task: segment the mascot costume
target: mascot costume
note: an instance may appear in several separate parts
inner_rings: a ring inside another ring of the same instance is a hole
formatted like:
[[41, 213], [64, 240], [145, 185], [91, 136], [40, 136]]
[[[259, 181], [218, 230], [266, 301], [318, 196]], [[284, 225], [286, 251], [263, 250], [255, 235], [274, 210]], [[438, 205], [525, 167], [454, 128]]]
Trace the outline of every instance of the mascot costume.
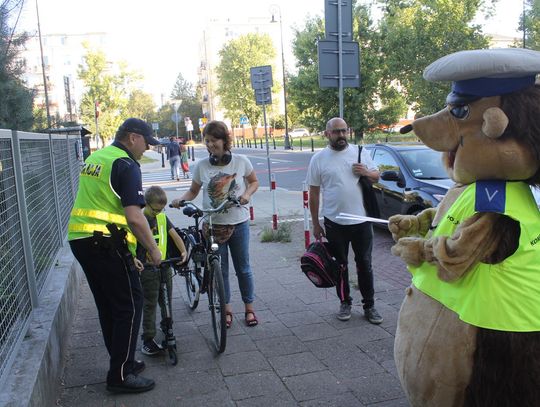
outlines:
[[413, 277], [400, 310], [394, 350], [397, 369], [403, 387], [412, 406], [471, 406], [540, 407], [540, 214], [529, 187], [540, 185], [540, 85], [534, 83], [540, 70], [540, 52], [522, 49], [487, 49], [457, 52], [439, 59], [426, 68], [423, 77], [429, 81], [452, 81], [452, 90], [446, 100], [447, 106], [438, 113], [418, 119], [401, 130], [402, 134], [411, 130], [429, 147], [443, 153], [443, 161], [450, 176], [455, 182], [437, 208], [430, 208], [417, 215], [397, 215], [389, 218], [389, 228], [396, 243], [391, 252], [405, 260]]

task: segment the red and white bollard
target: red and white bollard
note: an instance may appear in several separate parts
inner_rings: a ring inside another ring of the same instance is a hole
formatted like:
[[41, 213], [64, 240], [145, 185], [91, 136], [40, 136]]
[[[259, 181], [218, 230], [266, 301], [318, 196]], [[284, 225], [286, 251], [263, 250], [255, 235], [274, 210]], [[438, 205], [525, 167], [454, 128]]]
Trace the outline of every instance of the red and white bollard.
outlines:
[[310, 238], [309, 215], [309, 203], [308, 190], [306, 182], [304, 182], [303, 185], [303, 200], [304, 222], [304, 230], [305, 244], [305, 248], [307, 249], [310, 243]]
[[273, 230], [277, 230], [278, 226], [278, 217], [277, 213], [276, 196], [276, 187], [275, 174], [271, 174], [271, 187], [272, 209], [272, 226]]

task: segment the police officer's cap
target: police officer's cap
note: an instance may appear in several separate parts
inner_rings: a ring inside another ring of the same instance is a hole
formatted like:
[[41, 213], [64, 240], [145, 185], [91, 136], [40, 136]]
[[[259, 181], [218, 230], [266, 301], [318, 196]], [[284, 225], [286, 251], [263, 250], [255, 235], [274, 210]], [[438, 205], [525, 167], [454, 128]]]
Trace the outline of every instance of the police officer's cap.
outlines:
[[136, 118], [130, 118], [125, 120], [119, 128], [120, 131], [122, 131], [139, 134], [143, 136], [148, 144], [153, 145], [157, 145], [161, 143], [153, 137], [153, 131], [150, 125], [144, 121], [140, 119]]
[[521, 48], [508, 48], [504, 49], [487, 49], [462, 51], [447, 55], [430, 64], [424, 71], [424, 78], [429, 81], [452, 81], [452, 92], [447, 96], [447, 104], [464, 104], [485, 97], [508, 94], [521, 90], [534, 85], [536, 76], [540, 71], [540, 52]]

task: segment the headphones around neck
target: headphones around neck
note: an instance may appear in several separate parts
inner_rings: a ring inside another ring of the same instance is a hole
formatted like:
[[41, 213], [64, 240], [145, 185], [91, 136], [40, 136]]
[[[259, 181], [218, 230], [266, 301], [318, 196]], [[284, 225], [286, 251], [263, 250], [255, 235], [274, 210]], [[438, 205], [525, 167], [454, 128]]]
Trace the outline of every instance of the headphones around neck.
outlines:
[[231, 152], [227, 152], [220, 158], [212, 154], [209, 155], [209, 161], [211, 165], [227, 165], [231, 162], [232, 158], [232, 154]]

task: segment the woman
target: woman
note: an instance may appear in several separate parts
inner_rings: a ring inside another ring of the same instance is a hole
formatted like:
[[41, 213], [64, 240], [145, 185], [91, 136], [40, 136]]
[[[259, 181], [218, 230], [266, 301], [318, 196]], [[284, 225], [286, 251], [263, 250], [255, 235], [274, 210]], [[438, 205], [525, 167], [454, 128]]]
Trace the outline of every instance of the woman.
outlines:
[[197, 162], [194, 171], [190, 189], [177, 200], [173, 200], [172, 206], [179, 207], [181, 200], [191, 201], [196, 198], [203, 186], [203, 208], [216, 207], [224, 200], [230, 197], [238, 199], [242, 207], [233, 206], [223, 213], [213, 215], [214, 236], [219, 244], [219, 251], [221, 258], [221, 266], [224, 280], [226, 305], [226, 324], [229, 328], [233, 321], [233, 316], [230, 297], [228, 250], [230, 251], [245, 308], [244, 317], [247, 326], [256, 326], [258, 322], [253, 306], [254, 294], [253, 276], [249, 262], [249, 210], [247, 206], [253, 193], [258, 189], [258, 181], [251, 162], [245, 156], [231, 153], [232, 140], [226, 124], [220, 121], [211, 121], [204, 127], [203, 134], [209, 157]]

